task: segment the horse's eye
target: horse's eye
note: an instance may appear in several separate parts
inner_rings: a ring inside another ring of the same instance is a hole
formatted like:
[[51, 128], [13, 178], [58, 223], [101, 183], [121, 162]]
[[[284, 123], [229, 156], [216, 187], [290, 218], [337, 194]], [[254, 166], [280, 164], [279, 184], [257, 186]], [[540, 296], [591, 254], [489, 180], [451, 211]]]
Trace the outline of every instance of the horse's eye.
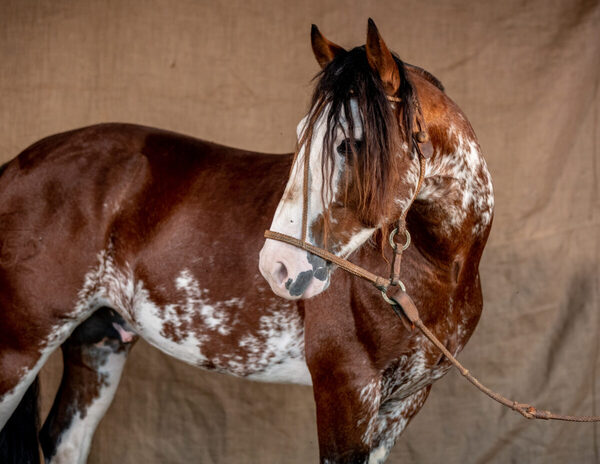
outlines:
[[343, 140], [337, 148], [338, 154], [342, 156], [352, 156], [352, 144], [354, 144], [354, 152], [357, 153], [360, 151], [361, 143], [360, 139], [353, 142], [348, 138]]

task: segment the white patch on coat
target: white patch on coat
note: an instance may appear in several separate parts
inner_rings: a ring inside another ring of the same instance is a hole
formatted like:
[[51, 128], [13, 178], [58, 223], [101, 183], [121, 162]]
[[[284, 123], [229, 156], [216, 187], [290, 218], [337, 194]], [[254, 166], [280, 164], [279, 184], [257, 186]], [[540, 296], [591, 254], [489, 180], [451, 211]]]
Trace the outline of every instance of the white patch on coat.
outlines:
[[[207, 361], [201, 350], [202, 343], [206, 340], [202, 336], [198, 336], [194, 331], [183, 328], [184, 323], [189, 321], [194, 311], [184, 312], [180, 317], [172, 310], [173, 304], [162, 307], [154, 303], [151, 299], [148, 291], [140, 280], [135, 283], [135, 292], [133, 296], [130, 311], [133, 320], [132, 324], [138, 334], [151, 344], [167, 354], [192, 365], [199, 365]], [[164, 331], [164, 324], [169, 321], [173, 323], [177, 334], [180, 338], [175, 340]]]
[[[399, 375], [395, 383], [402, 386], [393, 392], [395, 397], [406, 397], [431, 382], [430, 374], [432, 370], [427, 366], [424, 352], [419, 349], [413, 353], [411, 357], [405, 357], [406, 361], [405, 366], [395, 375]], [[422, 346], [423, 342], [422, 336], [415, 342], [416, 346]]]
[[[162, 306], [155, 303], [142, 280], [136, 280], [130, 267], [125, 264], [121, 270], [115, 266], [111, 248], [99, 255], [99, 265], [87, 279], [86, 290], [80, 294], [119, 310], [127, 321], [142, 338], [165, 353], [194, 366], [212, 365], [219, 371], [263, 381], [300, 383], [309, 385], [311, 381], [304, 355], [304, 336], [303, 321], [291, 303], [270, 296], [265, 299], [265, 306], [258, 327], [248, 327], [232, 351], [215, 354], [214, 359], [208, 359], [202, 347], [211, 342], [211, 336], [228, 336], [237, 324], [236, 311], [244, 311], [244, 299], [236, 297], [223, 301], [210, 301], [208, 297], [209, 291], [202, 288], [190, 270], [184, 268], [174, 279], [175, 288], [181, 292], [176, 301]], [[166, 325], [171, 332], [165, 330]], [[241, 356], [238, 348], [242, 348]]]
[[[420, 163], [417, 156], [414, 156], [414, 160], [408, 167], [403, 175], [401, 180], [404, 186], [409, 186], [406, 195], [395, 199], [395, 203], [399, 206], [401, 211], [403, 212], [411, 206], [411, 200], [412, 200], [419, 182], [420, 174]], [[407, 156], [408, 145], [404, 143], [401, 151], [397, 156]]]
[[[289, 383], [296, 383], [310, 386], [312, 382], [305, 359], [304, 350], [304, 334], [303, 321], [287, 308], [282, 308], [280, 303], [275, 303], [260, 320], [260, 326], [255, 334], [249, 334], [240, 341], [240, 346], [247, 350], [248, 356], [243, 367], [243, 372], [250, 370], [255, 371], [247, 375], [249, 379], [268, 382]], [[236, 360], [230, 361], [229, 367], [235, 371]]]
[[215, 330], [222, 335], [226, 335], [230, 333], [231, 327], [228, 323], [227, 311], [223, 311], [225, 307], [242, 307], [244, 300], [241, 298], [233, 298], [224, 302], [217, 302], [212, 304], [204, 296], [208, 291], [200, 289], [198, 281], [194, 278], [189, 270], [184, 269], [176, 279], [175, 284], [176, 288], [185, 292], [185, 301], [181, 304], [172, 304], [166, 306], [164, 312], [173, 316], [173, 320], [182, 317], [177, 315], [183, 313], [189, 324], [193, 322], [191, 317], [197, 314], [201, 315], [204, 325], [211, 330]]
[[2, 429], [17, 407], [25, 393], [35, 378], [41, 368], [53, 350], [47, 349], [42, 354], [35, 366], [31, 369], [23, 368], [20, 371], [20, 381], [14, 388], [0, 397], [0, 430]]
[[383, 464], [389, 454], [389, 450], [385, 444], [381, 444], [381, 445], [370, 453], [369, 458], [368, 464]]
[[449, 137], [455, 136], [459, 142], [455, 153], [447, 154], [439, 154], [427, 162], [425, 173], [425, 180], [417, 198], [435, 202], [445, 209], [448, 219], [448, 227], [459, 228], [466, 218], [468, 213], [472, 211], [476, 220], [473, 232], [476, 235], [486, 230], [491, 221], [494, 204], [493, 187], [490, 174], [478, 144], [475, 140], [467, 139], [452, 126], [448, 130]]
[[57, 445], [56, 452], [48, 464], [85, 464], [89, 453], [94, 432], [110, 405], [116, 392], [127, 356], [125, 352], [108, 354], [105, 363], [98, 368], [98, 373], [102, 380], [102, 384], [98, 397], [94, 399], [92, 403], [87, 406], [83, 415], [79, 410], [74, 416], [68, 429], [62, 431]]
[[381, 383], [377, 380], [373, 380], [362, 388], [359, 394], [359, 399], [362, 405], [361, 409], [363, 417], [357, 421], [357, 426], [361, 427], [366, 420], [367, 422], [362, 438], [363, 443], [368, 444], [370, 443], [375, 425], [376, 425], [381, 396]]
[[162, 308], [160, 308], [151, 301], [148, 291], [144, 287], [143, 282], [134, 280], [133, 273], [128, 264], [119, 269], [115, 264], [113, 258], [114, 248], [110, 244], [108, 249], [101, 252], [98, 257], [98, 266], [86, 275], [84, 287], [79, 293], [81, 307], [105, 305], [116, 309], [137, 332], [150, 343], [169, 354], [191, 364], [195, 364], [203, 358], [198, 348], [200, 341], [194, 338], [192, 333], [186, 335], [182, 343], [175, 343], [162, 333], [164, 320]]
[[371, 451], [369, 458], [368, 464], [383, 464], [387, 458], [397, 438], [406, 427], [412, 415], [417, 412], [419, 404], [423, 402], [426, 394], [425, 390], [420, 390], [401, 401], [395, 402], [390, 406], [380, 411], [374, 435], [378, 443], [377, 447]]
[[372, 236], [376, 229], [374, 228], [365, 228], [354, 234], [348, 243], [341, 247], [341, 248], [337, 254], [342, 257], [345, 258], [360, 247], [364, 243]]
[[[387, 400], [393, 398], [396, 400], [401, 400], [410, 396], [421, 390], [443, 376], [450, 369], [451, 365], [447, 363], [433, 366], [428, 363], [425, 348], [419, 348], [409, 355], [400, 356], [397, 368], [384, 379], [383, 400]], [[432, 346], [427, 344], [430, 343], [421, 336], [417, 336], [415, 340], [415, 346], [422, 347], [426, 347], [438, 354], [437, 350]]]

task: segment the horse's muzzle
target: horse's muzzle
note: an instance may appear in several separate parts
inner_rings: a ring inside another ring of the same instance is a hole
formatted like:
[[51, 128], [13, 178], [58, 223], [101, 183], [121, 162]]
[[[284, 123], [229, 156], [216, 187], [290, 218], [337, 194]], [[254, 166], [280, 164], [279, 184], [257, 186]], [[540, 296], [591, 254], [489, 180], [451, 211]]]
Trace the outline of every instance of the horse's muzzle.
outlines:
[[268, 283], [275, 294], [284, 298], [293, 300], [303, 298], [309, 298], [318, 294], [325, 290], [329, 284], [329, 267], [323, 259], [299, 249], [286, 244], [267, 239], [260, 253], [259, 268], [261, 273]]

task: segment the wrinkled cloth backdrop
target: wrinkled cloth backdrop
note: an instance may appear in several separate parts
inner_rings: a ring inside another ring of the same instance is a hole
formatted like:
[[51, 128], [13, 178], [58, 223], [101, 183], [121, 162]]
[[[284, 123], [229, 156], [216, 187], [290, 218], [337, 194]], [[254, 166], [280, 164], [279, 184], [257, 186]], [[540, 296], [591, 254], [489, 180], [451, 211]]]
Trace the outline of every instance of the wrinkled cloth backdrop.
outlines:
[[[485, 305], [478, 329], [460, 358], [478, 377], [511, 398], [568, 413], [600, 414], [599, 333], [599, 286], [600, 204], [598, 196], [600, 32], [600, 7], [597, 1], [554, 0], [489, 2], [353, 1], [311, 0], [300, 2], [244, 0], [210, 1], [122, 0], [0, 0], [0, 161], [6, 161], [43, 136], [100, 121], [125, 121], [161, 127], [236, 147], [279, 153], [294, 150], [296, 125], [307, 108], [313, 75], [318, 71], [309, 43], [310, 23], [317, 23], [326, 36], [345, 47], [365, 43], [367, 17], [373, 16], [389, 46], [406, 61], [424, 67], [443, 80], [449, 95], [462, 107], [475, 128], [494, 179], [497, 207], [493, 230], [481, 266]], [[308, 463], [318, 459], [313, 397], [310, 388], [255, 383], [190, 368], [141, 342], [133, 351], [114, 402], [94, 439], [89, 463]], [[491, 402], [453, 372], [437, 383], [427, 403], [395, 447], [389, 462], [448, 463], [546, 463], [599, 462], [600, 436], [597, 425], [529, 422]], [[42, 372], [45, 411], [60, 376], [60, 355]]]

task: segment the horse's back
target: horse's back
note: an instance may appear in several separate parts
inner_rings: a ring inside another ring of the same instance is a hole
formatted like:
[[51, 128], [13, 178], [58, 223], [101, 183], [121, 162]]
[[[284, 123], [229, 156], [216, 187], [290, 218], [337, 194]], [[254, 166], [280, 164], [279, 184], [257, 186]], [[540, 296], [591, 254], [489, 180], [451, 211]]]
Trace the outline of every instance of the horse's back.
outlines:
[[162, 130], [126, 124], [103, 124], [50, 136], [32, 145], [3, 167], [0, 177], [0, 236], [3, 245], [0, 257], [1, 267], [17, 267], [42, 251], [50, 252], [65, 247], [77, 255], [83, 253], [81, 246], [98, 251], [106, 246], [107, 232], [117, 223], [124, 224], [128, 218], [137, 220], [130, 228], [152, 227], [171, 216], [180, 205], [193, 204], [200, 207], [207, 213], [227, 210], [248, 201], [257, 201], [263, 196], [266, 182], [272, 182], [266, 172], [274, 165], [282, 165], [273, 157], [230, 148]]

